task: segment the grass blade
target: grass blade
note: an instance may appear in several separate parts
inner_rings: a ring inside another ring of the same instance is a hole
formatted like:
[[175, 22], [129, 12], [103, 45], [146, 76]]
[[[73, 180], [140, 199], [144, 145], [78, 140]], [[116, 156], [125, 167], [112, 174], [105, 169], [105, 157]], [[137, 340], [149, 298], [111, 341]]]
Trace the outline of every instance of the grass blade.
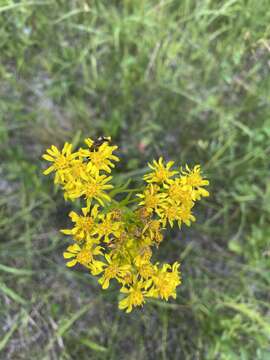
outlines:
[[0, 291], [1, 291], [7, 295], [10, 298], [16, 302], [22, 305], [28, 304], [26, 303], [28, 302], [24, 299], [13, 290], [7, 286], [2, 282], [0, 282]]

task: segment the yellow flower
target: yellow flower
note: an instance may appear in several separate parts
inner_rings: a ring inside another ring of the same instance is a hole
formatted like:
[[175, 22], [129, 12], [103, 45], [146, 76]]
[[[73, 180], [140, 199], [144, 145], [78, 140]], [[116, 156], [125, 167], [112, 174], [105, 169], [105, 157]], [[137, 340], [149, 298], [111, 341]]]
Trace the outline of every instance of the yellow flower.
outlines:
[[105, 191], [113, 188], [112, 184], [107, 184], [112, 178], [111, 176], [107, 177], [106, 175], [97, 175], [97, 174], [93, 176], [89, 175], [83, 177], [84, 182], [81, 182], [77, 189], [72, 192], [71, 190], [68, 196], [72, 199], [78, 198], [84, 196], [87, 202], [87, 209], [89, 209], [91, 204], [92, 200], [95, 199], [104, 207], [104, 200], [109, 201], [111, 200], [108, 194], [105, 193]]
[[151, 221], [147, 222], [143, 230], [143, 234], [147, 233], [148, 235], [149, 233], [149, 238], [157, 244], [158, 246], [163, 239], [163, 235], [161, 232], [162, 228], [162, 224], [161, 220], [155, 219], [153, 220], [149, 220]]
[[70, 165], [68, 168], [66, 172], [66, 181], [69, 182], [74, 182], [81, 181], [81, 180], [87, 173], [87, 165], [84, 161], [83, 163], [83, 159], [76, 159], [71, 162], [70, 161]]
[[96, 276], [103, 272], [104, 268], [107, 265], [103, 262], [98, 260], [93, 259], [93, 261], [89, 264], [89, 268], [91, 272], [92, 275], [95, 276]]
[[169, 184], [164, 184], [164, 187], [167, 193], [168, 193], [168, 197], [178, 203], [185, 203], [189, 202], [193, 200], [193, 196], [192, 187], [188, 185], [184, 185], [182, 180], [181, 178], [177, 178], [173, 180], [171, 178], [168, 183]]
[[139, 280], [135, 280], [132, 285], [128, 286], [130, 287], [125, 287], [125, 286], [120, 289], [120, 293], [121, 292], [129, 295], [126, 297], [119, 302], [119, 309], [123, 310], [126, 309], [126, 312], [129, 313], [132, 311], [133, 307], [140, 306], [142, 306], [145, 302], [144, 296], [147, 295], [147, 290], [151, 285], [152, 281], [150, 280], [144, 281], [146, 280], [141, 279]]
[[141, 265], [137, 268], [138, 272], [142, 278], [146, 279], [150, 278], [154, 275], [155, 271], [154, 267], [151, 262], [144, 262], [146, 263], [141, 263]]
[[149, 220], [151, 221], [147, 222], [143, 229], [143, 233], [146, 233], [144, 232], [148, 231], [151, 239], [155, 239], [154, 238], [156, 234], [156, 233], [160, 231], [162, 226], [161, 221], [157, 219], [153, 219], [155, 220]]
[[109, 235], [113, 235], [118, 238], [120, 236], [122, 227], [123, 226], [122, 222], [112, 220], [114, 213], [110, 212], [106, 214], [99, 214], [99, 220], [101, 220], [95, 230], [94, 234], [98, 235], [99, 240], [103, 238], [103, 241], [108, 243], [110, 240]]
[[139, 267], [144, 264], [150, 262], [150, 260], [152, 256], [152, 251], [150, 247], [151, 246], [144, 246], [140, 248], [137, 254], [134, 258], [134, 264], [138, 267]]
[[94, 173], [98, 173], [103, 170], [104, 171], [110, 173], [112, 168], [116, 167], [115, 166], [112, 161], [118, 162], [119, 158], [112, 153], [119, 147], [109, 145], [109, 143], [105, 142], [96, 149], [91, 149], [94, 144], [94, 141], [88, 138], [85, 141], [88, 146], [90, 150], [80, 149], [80, 156], [87, 157], [89, 161], [87, 167], [88, 172]]
[[63, 255], [65, 259], [69, 259], [73, 258], [73, 260], [67, 262], [67, 267], [72, 267], [79, 263], [84, 266], [88, 267], [88, 266], [93, 260], [94, 255], [101, 255], [102, 253], [103, 248], [99, 246], [94, 247], [93, 249], [92, 244], [86, 244], [85, 246], [81, 247], [77, 244], [72, 244], [74, 245], [70, 245], [67, 249], [68, 250], [63, 253]]
[[163, 206], [160, 210], [159, 208], [158, 214], [160, 217], [162, 221], [162, 226], [166, 226], [167, 222], [169, 222], [170, 226], [173, 227], [174, 220], [178, 222], [179, 227], [181, 226], [181, 222], [183, 222], [188, 226], [190, 226], [191, 221], [195, 221], [195, 218], [191, 212], [192, 207], [194, 206], [194, 202], [190, 201], [189, 203], [181, 204], [176, 203], [172, 199], [168, 199], [167, 203], [163, 205]]
[[158, 269], [157, 265], [156, 268], [156, 274], [152, 277], [153, 281], [154, 287], [151, 293], [152, 296], [158, 296], [162, 299], [166, 299], [166, 302], [171, 295], [175, 300], [176, 296], [176, 287], [181, 284], [180, 273], [178, 269], [180, 265], [177, 261], [173, 265], [165, 264], [163, 265], [161, 269]]
[[192, 187], [193, 189], [193, 196], [194, 200], [200, 200], [201, 197], [205, 197], [209, 196], [209, 192], [203, 188], [203, 186], [207, 186], [209, 185], [209, 181], [205, 179], [201, 176], [201, 170], [200, 165], [195, 165], [192, 171], [186, 164], [186, 168], [184, 171], [182, 168], [181, 172], [184, 176], [181, 177], [181, 181], [183, 185], [187, 185]]
[[69, 167], [65, 172], [65, 181], [63, 182], [64, 188], [63, 186], [64, 192], [64, 199], [67, 200], [72, 197], [69, 195], [74, 193], [80, 189], [81, 184], [83, 180], [87, 175], [86, 169], [87, 165], [81, 160], [83, 159], [76, 159], [71, 162]]
[[193, 223], [196, 219], [194, 215], [193, 215], [191, 211], [194, 204], [193, 202], [189, 202], [191, 203], [181, 204], [180, 207], [180, 219], [178, 222], [179, 227], [181, 227], [181, 225], [182, 221], [185, 225], [190, 226], [192, 221]]
[[165, 166], [163, 163], [163, 159], [161, 156], [158, 161], [158, 163], [155, 159], [152, 164], [148, 164], [148, 166], [154, 171], [149, 174], [144, 175], [143, 179], [149, 183], [158, 183], [158, 184], [167, 182], [171, 177], [178, 173], [177, 171], [170, 170], [174, 163], [173, 161], [169, 161]]
[[71, 219], [73, 223], [75, 223], [74, 227], [71, 229], [65, 229], [61, 230], [62, 233], [67, 235], [71, 235], [75, 238], [74, 239], [79, 241], [85, 239], [89, 242], [93, 242], [97, 241], [90, 235], [93, 235], [96, 221], [99, 209], [99, 205], [95, 205], [91, 210], [91, 211], [89, 215], [85, 214], [83, 216], [79, 215], [75, 212], [74, 211], [70, 212], [69, 216]]
[[42, 157], [46, 160], [53, 163], [51, 166], [44, 171], [44, 175], [47, 175], [54, 171], [56, 172], [55, 179], [55, 183], [62, 183], [65, 181], [66, 171], [67, 170], [69, 169], [72, 162], [77, 156], [77, 153], [73, 153], [71, 152], [72, 148], [72, 144], [70, 144], [66, 142], [61, 152], [59, 151], [57, 147], [53, 145], [49, 148], [46, 150], [47, 154], [45, 153]]
[[106, 268], [105, 268], [103, 276], [99, 279], [99, 283], [101, 284], [103, 289], [107, 289], [109, 286], [110, 280], [114, 278], [118, 280], [125, 277], [130, 271], [131, 268], [130, 265], [122, 265], [116, 260], [112, 260], [110, 256], [108, 254], [104, 254], [107, 261]]
[[158, 192], [160, 188], [156, 185], [150, 184], [149, 186], [145, 188], [143, 194], [136, 194], [136, 196], [140, 198], [142, 201], [138, 204], [140, 205], [144, 205], [144, 206], [150, 213], [154, 210], [158, 210], [157, 209], [164, 201], [164, 199], [168, 196], [164, 193], [162, 193]]
[[126, 233], [124, 230], [119, 236], [119, 237], [112, 238], [108, 244], [109, 249], [110, 247], [110, 252], [111, 258], [121, 258], [126, 260], [126, 262], [131, 262], [130, 258], [131, 260], [130, 243], [132, 247], [133, 245], [134, 247], [134, 241], [128, 238]]

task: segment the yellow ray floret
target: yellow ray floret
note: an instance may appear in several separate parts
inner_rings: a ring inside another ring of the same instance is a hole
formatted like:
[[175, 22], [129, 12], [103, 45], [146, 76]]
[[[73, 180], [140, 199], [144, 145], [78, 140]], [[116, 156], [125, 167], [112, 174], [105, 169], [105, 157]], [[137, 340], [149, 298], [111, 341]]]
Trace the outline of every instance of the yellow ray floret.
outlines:
[[47, 175], [54, 171], [55, 173], [56, 171], [55, 178], [55, 183], [62, 183], [65, 181], [66, 177], [67, 171], [70, 167], [73, 161], [77, 156], [77, 153], [72, 153], [72, 144], [70, 144], [66, 142], [61, 152], [56, 146], [52, 145], [51, 148], [46, 149], [47, 153], [48, 154], [45, 153], [42, 157], [46, 160], [53, 163], [52, 164], [52, 165], [44, 171], [44, 175]]
[[145, 302], [145, 297], [148, 293], [148, 289], [151, 285], [152, 284], [152, 280], [146, 280], [142, 279], [138, 280], [139, 279], [134, 279], [133, 283], [129, 286], [125, 287], [125, 286], [120, 289], [120, 293], [121, 292], [128, 295], [127, 296], [119, 302], [119, 309], [124, 310], [128, 313], [132, 312], [133, 307], [140, 306], [142, 306]]
[[99, 222], [95, 229], [94, 234], [97, 235], [98, 239], [102, 239], [103, 241], [107, 243], [110, 241], [110, 237], [117, 238], [119, 238], [121, 233], [123, 230], [123, 222], [119, 221], [113, 219], [114, 213], [110, 212], [106, 214], [99, 214]]
[[164, 202], [165, 198], [167, 197], [167, 193], [162, 193], [158, 190], [160, 190], [159, 186], [156, 185], [151, 183], [147, 186], [142, 194], [137, 194], [135, 195], [141, 199], [139, 205], [144, 205], [144, 206], [149, 212], [150, 213], [153, 211], [157, 210]]
[[111, 200], [110, 196], [106, 192], [106, 191], [113, 188], [113, 185], [107, 184], [112, 178], [111, 176], [107, 177], [106, 175], [100, 175], [96, 174], [92, 176], [88, 174], [89, 175], [84, 176], [82, 180], [76, 187], [74, 190], [69, 191], [69, 198], [74, 199], [81, 197], [85, 197], [87, 205], [87, 209], [89, 209], [93, 199], [97, 200], [104, 207], [104, 201], [109, 201]]
[[88, 138], [85, 142], [89, 147], [89, 149], [80, 149], [80, 155], [87, 158], [89, 160], [87, 166], [87, 171], [93, 173], [99, 173], [100, 171], [104, 171], [110, 174], [112, 168], [116, 167], [113, 162], [118, 162], [119, 158], [112, 153], [119, 147], [115, 146], [109, 145], [109, 142], [105, 142], [96, 149], [92, 149], [94, 141]]
[[166, 164], [164, 166], [163, 161], [164, 161], [162, 157], [160, 157], [157, 163], [156, 159], [155, 161], [154, 159], [153, 164], [148, 164], [150, 168], [150, 169], [154, 170], [151, 173], [147, 174], [143, 177], [146, 182], [151, 183], [155, 183], [159, 184], [167, 182], [173, 176], [178, 173], [178, 172], [174, 170], [170, 170], [173, 165], [174, 165], [174, 161], [170, 161]]
[[114, 278], [118, 280], [123, 278], [128, 274], [126, 273], [130, 273], [131, 267], [129, 264], [120, 264], [118, 260], [113, 260], [110, 256], [106, 254], [105, 257], [107, 264], [105, 264], [105, 267], [103, 276], [99, 279], [99, 283], [101, 284], [103, 289], [107, 289], [109, 286], [110, 280]]
[[160, 216], [162, 223], [162, 224], [165, 228], [168, 221], [171, 227], [173, 227], [175, 221], [176, 222], [177, 222], [179, 227], [181, 227], [182, 222], [188, 226], [190, 226], [191, 222], [196, 220], [195, 216], [192, 213], [192, 209], [194, 205], [194, 203], [191, 199], [190, 201], [186, 203], [180, 204], [176, 202], [172, 199], [168, 199], [166, 203], [158, 210], [158, 215]]
[[159, 297], [168, 301], [169, 297], [176, 298], [176, 287], [181, 284], [180, 272], [179, 271], [180, 264], [176, 261], [173, 265], [165, 264], [159, 269], [157, 265], [155, 267], [156, 272], [153, 278], [153, 287], [151, 290], [151, 295], [155, 297]]
[[63, 254], [64, 258], [73, 260], [68, 261], [66, 265], [69, 267], [72, 267], [79, 263], [84, 266], [88, 267], [90, 263], [94, 260], [94, 255], [101, 255], [103, 250], [102, 247], [98, 246], [93, 247], [91, 244], [86, 244], [85, 246], [81, 247], [77, 244], [73, 244], [75, 245], [70, 245], [67, 249]]
[[94, 233], [98, 218], [99, 206], [96, 203], [89, 214], [78, 215], [77, 213], [73, 211], [69, 213], [69, 216], [74, 224], [74, 227], [71, 229], [62, 229], [61, 232], [67, 235], [71, 235], [75, 238], [73, 239], [80, 241], [85, 239], [88, 242], [94, 241], [94, 238], [92, 236]]
[[192, 189], [193, 194], [192, 195], [194, 200], [200, 200], [201, 197], [205, 197], [209, 196], [209, 192], [202, 187], [207, 186], [209, 185], [209, 181], [201, 176], [201, 170], [200, 165], [196, 165], [192, 170], [186, 165], [186, 166], [185, 170], [181, 169], [181, 172], [183, 176], [181, 177], [181, 181], [182, 185], [191, 187]]

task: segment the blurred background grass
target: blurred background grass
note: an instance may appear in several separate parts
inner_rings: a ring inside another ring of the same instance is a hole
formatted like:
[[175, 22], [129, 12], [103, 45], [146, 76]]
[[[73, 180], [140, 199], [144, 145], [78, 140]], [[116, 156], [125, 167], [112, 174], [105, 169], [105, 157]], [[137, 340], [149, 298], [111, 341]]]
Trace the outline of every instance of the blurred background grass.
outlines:
[[[81, 0], [10, 1], [0, 0], [0, 142], [1, 146], [0, 183], [0, 347], [1, 359], [242, 359], [270, 359], [269, 285], [270, 281], [269, 213], [270, 209], [269, 155], [270, 151], [270, 76], [270, 16], [268, 0], [200, 0], [85, 1]], [[119, 172], [127, 178], [138, 175], [148, 161], [161, 155], [182, 164], [201, 164], [210, 182], [211, 197], [196, 208], [197, 222], [191, 229], [170, 233], [160, 249], [160, 258], [169, 261], [182, 259], [183, 285], [179, 288], [177, 300], [169, 303], [153, 302], [127, 315], [117, 310], [118, 290], [112, 286], [108, 291], [102, 291], [94, 279], [81, 269], [66, 270], [61, 253], [69, 242], [57, 231], [66, 224], [70, 205], [63, 202], [61, 194], [41, 172], [45, 165], [40, 156], [50, 144], [62, 145], [66, 139], [77, 145], [86, 136], [110, 135], [119, 146], [122, 158]]]

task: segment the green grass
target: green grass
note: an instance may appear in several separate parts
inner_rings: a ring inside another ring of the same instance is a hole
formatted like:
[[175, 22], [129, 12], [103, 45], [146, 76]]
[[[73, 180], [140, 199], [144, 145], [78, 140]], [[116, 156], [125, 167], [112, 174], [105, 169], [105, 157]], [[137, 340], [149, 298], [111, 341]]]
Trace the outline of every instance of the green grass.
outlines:
[[[270, 280], [269, 214], [270, 210], [269, 156], [270, 152], [270, 77], [269, 65], [270, 43], [270, 15], [268, 1], [240, 0], [96, 1], [8, 1], [0, 0], [0, 159], [0, 359], [169, 359], [270, 360], [269, 286]], [[170, 261], [181, 258], [183, 279], [176, 301], [168, 303], [154, 301], [128, 315], [117, 310], [118, 292], [116, 286], [102, 292], [96, 281], [81, 269], [72, 271], [65, 268], [61, 253], [69, 242], [57, 231], [66, 224], [70, 205], [65, 204], [60, 193], [42, 173], [44, 164], [40, 156], [50, 144], [62, 145], [66, 139], [78, 145], [85, 136], [111, 135], [120, 148], [123, 160], [118, 171], [124, 179], [140, 175], [149, 160], [160, 155], [183, 164], [201, 164], [211, 183], [211, 197], [196, 208], [197, 222], [192, 228], [170, 233], [160, 249], [160, 258]]]

